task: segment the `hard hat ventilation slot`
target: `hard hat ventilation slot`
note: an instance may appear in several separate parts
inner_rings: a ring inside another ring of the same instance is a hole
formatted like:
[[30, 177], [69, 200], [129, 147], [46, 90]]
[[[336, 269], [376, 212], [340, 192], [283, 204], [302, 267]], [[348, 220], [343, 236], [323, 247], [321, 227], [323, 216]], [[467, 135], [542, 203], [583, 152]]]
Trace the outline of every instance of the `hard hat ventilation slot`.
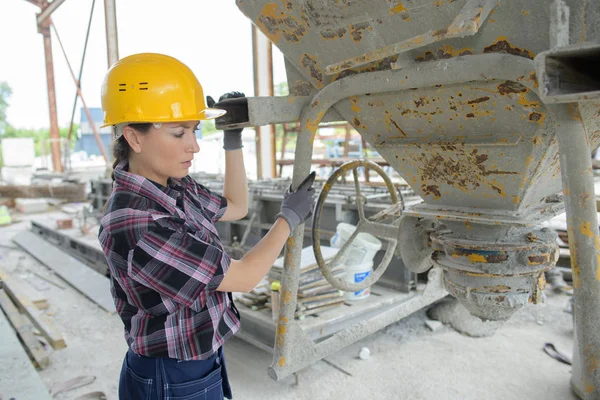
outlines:
[[[148, 86], [147, 88], [148, 82], [140, 82], [139, 85], [142, 86], [138, 89], [141, 90], [148, 90]], [[147, 86], [144, 86], [145, 85]]]
[[122, 92], [126, 91], [125, 87], [126, 85], [125, 83], [121, 83], [120, 85], [119, 83], [119, 91]]

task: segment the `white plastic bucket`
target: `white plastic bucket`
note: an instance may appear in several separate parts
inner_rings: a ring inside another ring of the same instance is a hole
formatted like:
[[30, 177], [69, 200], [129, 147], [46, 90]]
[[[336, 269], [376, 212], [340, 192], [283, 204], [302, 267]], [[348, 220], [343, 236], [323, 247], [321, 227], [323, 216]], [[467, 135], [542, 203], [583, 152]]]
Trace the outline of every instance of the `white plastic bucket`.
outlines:
[[[357, 265], [372, 262], [376, 254], [382, 248], [382, 243], [378, 238], [368, 233], [362, 232], [359, 233], [347, 252], [344, 261], [346, 265]], [[345, 223], [339, 223], [336, 229], [336, 233], [331, 240], [332, 247], [340, 248], [346, 243], [356, 229], [356, 226]]]
[[[359, 283], [365, 280], [372, 273], [373, 267], [373, 262], [372, 261], [362, 264], [346, 265], [344, 278], [346, 282], [353, 283]], [[367, 298], [370, 294], [370, 287], [362, 290], [354, 292], [345, 292], [344, 296], [346, 300], [358, 300]]]

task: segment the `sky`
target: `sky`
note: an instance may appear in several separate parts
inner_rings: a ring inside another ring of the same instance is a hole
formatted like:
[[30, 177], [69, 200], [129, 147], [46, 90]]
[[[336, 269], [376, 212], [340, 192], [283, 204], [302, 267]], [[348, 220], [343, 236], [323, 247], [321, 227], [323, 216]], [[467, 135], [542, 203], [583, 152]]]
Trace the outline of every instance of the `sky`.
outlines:
[[[173, 56], [188, 65], [195, 73], [207, 94], [215, 97], [232, 90], [242, 91], [249, 96], [254, 95], [251, 32], [251, 23], [236, 6], [234, 0], [116, 0], [119, 49], [119, 58], [142, 52], [155, 52]], [[39, 8], [24, 0], [0, 0], [0, 81], [7, 81], [13, 92], [7, 112], [8, 122], [16, 128], [45, 128], [49, 126], [48, 100], [42, 35], [38, 33], [35, 20]], [[106, 40], [104, 22], [104, 1], [96, 0], [92, 24], [82, 79], [82, 93], [88, 107], [100, 107], [100, 87], [107, 69]], [[67, 0], [51, 15], [75, 74], [79, 71], [92, 0]], [[52, 40], [59, 126], [68, 126], [75, 98], [75, 85], [55, 34]], [[274, 47], [274, 83], [286, 81], [282, 54]], [[74, 122], [79, 123], [81, 102], [79, 100]]]

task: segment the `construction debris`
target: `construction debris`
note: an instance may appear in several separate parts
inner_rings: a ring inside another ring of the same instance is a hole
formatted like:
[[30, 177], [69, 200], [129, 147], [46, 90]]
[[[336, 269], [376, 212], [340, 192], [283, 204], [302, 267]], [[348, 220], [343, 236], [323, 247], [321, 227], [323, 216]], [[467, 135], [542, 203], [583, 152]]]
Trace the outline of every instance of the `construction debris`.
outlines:
[[85, 201], [86, 197], [85, 184], [81, 183], [61, 183], [57, 184], [53, 183], [47, 183], [45, 184], [19, 185], [0, 184], [0, 197], [9, 198], [47, 198], [64, 199], [68, 201]]
[[2, 382], [0, 389], [0, 397], [7, 399], [12, 398], [22, 400], [30, 399], [41, 400], [51, 399], [41, 378], [30, 361], [28, 355], [20, 344], [18, 339], [9, 322], [5, 317], [4, 313], [0, 312], [0, 350], [0, 359], [4, 361], [0, 363], [0, 382]]
[[66, 344], [62, 336], [54, 326], [41, 314], [39, 310], [30, 299], [23, 293], [18, 291], [20, 286], [19, 285], [15, 285], [13, 280], [7, 276], [4, 272], [0, 271], [0, 278], [4, 283], [3, 288], [14, 302], [18, 309], [29, 317], [34, 325], [38, 328], [42, 335], [46, 338], [53, 349], [58, 350], [66, 347]]
[[49, 365], [49, 361], [48, 354], [35, 335], [33, 331], [31, 322], [27, 318], [27, 317], [19, 312], [17, 307], [3, 290], [0, 290], [0, 306], [6, 315], [7, 318], [20, 338], [26, 351], [31, 359], [36, 365], [38, 368], [43, 369]]
[[24, 214], [36, 213], [40, 213], [48, 211], [49, 207], [49, 203], [46, 199], [38, 198], [34, 199], [24, 198], [19, 198], [15, 200], [16, 206], [16, 210]]
[[39, 261], [50, 268], [76, 289], [105, 310], [111, 313], [116, 311], [110, 290], [110, 283], [108, 278], [100, 274], [73, 257], [67, 254], [30, 231], [23, 231], [13, 238], [13, 241]]
[[[343, 293], [332, 286], [324, 277], [319, 269], [315, 259], [312, 246], [308, 246], [302, 250], [297, 305], [295, 316], [299, 318], [317, 314], [324, 311], [341, 306], [344, 302]], [[283, 270], [284, 257], [280, 257], [274, 264], [268, 275], [269, 282], [281, 281]], [[336, 254], [338, 249], [330, 247], [321, 247], [325, 261], [331, 260]], [[332, 268], [334, 276], [339, 277], [344, 274], [344, 266], [341, 264]], [[269, 290], [269, 301], [266, 306], [271, 307], [270, 296], [270, 288]]]

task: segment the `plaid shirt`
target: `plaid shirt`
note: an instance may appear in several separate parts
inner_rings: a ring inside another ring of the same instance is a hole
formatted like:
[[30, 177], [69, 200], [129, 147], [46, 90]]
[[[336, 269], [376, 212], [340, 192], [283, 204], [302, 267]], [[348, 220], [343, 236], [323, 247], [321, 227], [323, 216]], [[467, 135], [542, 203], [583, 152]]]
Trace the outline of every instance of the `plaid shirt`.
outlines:
[[99, 239], [107, 259], [110, 272], [111, 290], [117, 310], [125, 326], [125, 338], [132, 351], [141, 355], [156, 357], [167, 357], [182, 360], [206, 359], [223, 345], [225, 341], [239, 330], [240, 318], [230, 293], [215, 291], [223, 279], [231, 260], [224, 250], [214, 223], [222, 217], [227, 207], [227, 201], [224, 197], [214, 194], [188, 176], [181, 179], [170, 179], [168, 188], [137, 175], [127, 172], [127, 162], [117, 165], [113, 188], [99, 232]]

